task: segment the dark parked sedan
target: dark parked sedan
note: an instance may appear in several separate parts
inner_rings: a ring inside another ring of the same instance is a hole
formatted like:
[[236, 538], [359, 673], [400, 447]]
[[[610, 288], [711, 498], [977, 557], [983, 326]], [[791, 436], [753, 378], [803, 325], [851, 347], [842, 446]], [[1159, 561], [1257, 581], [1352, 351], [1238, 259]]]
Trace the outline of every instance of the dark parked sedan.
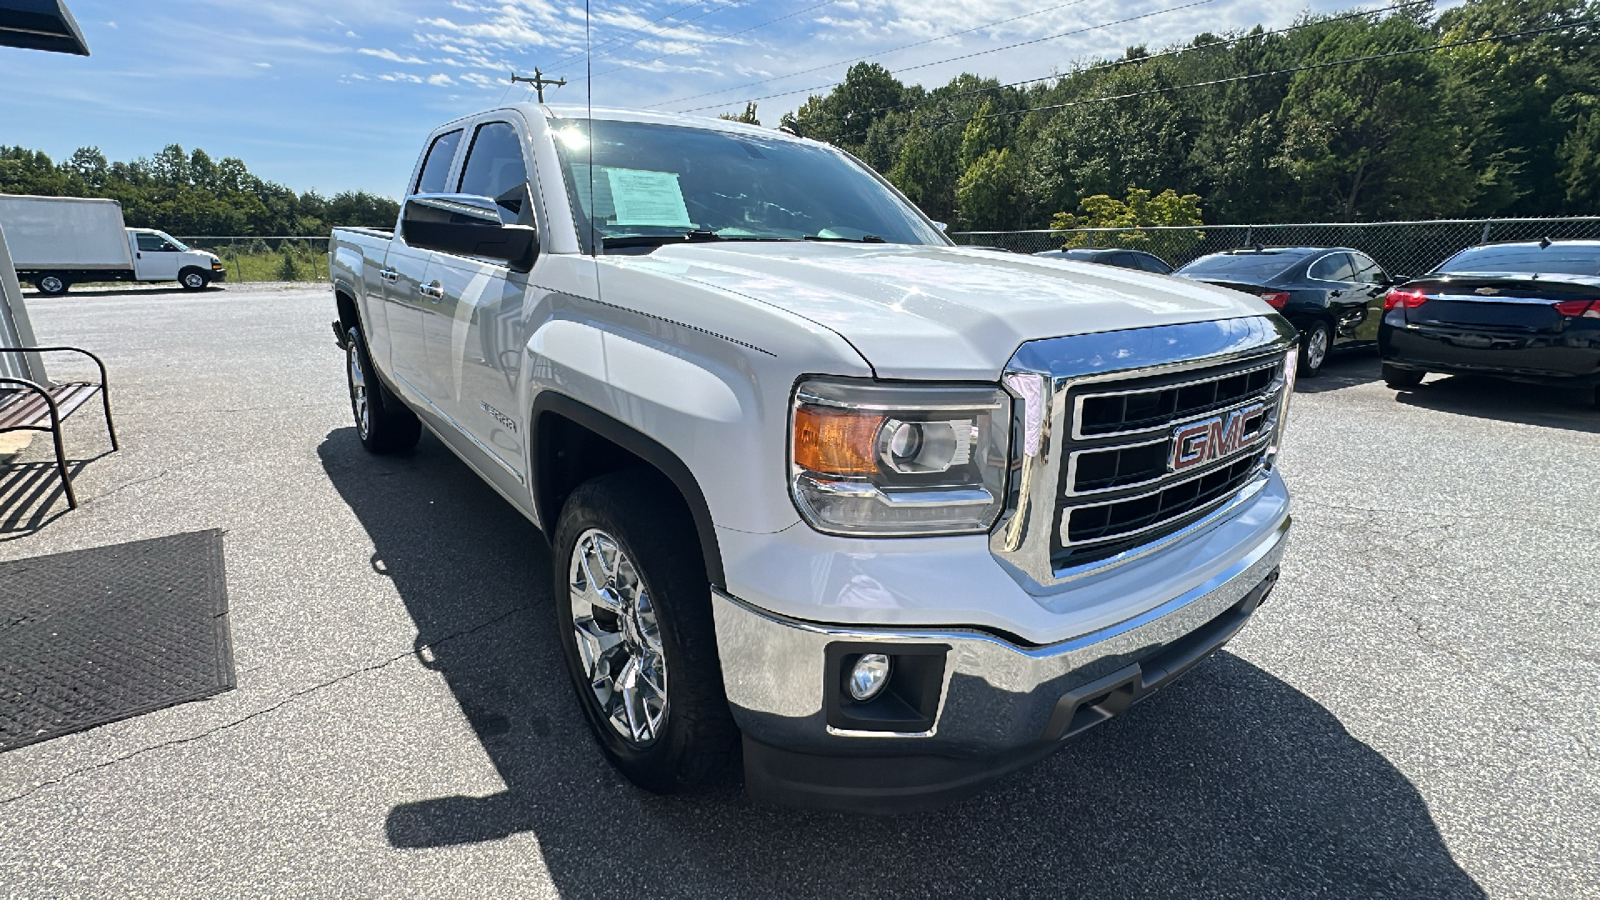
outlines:
[[1395, 282], [1371, 257], [1350, 248], [1303, 247], [1254, 247], [1203, 256], [1179, 268], [1173, 274], [1257, 295], [1284, 314], [1301, 332], [1300, 375], [1316, 376], [1332, 348], [1370, 342], [1376, 335], [1362, 325], [1377, 320], [1377, 299]]
[[1438, 266], [1434, 272], [1391, 290], [1386, 299], [1378, 337], [1385, 381], [1394, 388], [1414, 388], [1428, 372], [1493, 375], [1514, 380], [1595, 390], [1595, 402], [1600, 406], [1600, 241], [1542, 241], [1474, 246], [1462, 251]]
[[1102, 264], [1165, 275], [1172, 273], [1172, 267], [1158, 256], [1144, 251], [1112, 248], [1099, 249], [1081, 248], [1044, 251], [1032, 254], [1039, 257], [1068, 259]]

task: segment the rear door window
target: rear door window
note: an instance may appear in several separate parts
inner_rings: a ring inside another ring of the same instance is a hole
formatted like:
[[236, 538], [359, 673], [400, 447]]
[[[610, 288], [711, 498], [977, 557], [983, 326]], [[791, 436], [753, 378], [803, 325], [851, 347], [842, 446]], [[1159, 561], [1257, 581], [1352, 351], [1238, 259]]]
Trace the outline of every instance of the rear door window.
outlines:
[[1371, 258], [1361, 253], [1352, 253], [1351, 257], [1354, 268], [1354, 280], [1368, 284], [1386, 284], [1389, 280], [1383, 269]]
[[521, 143], [516, 129], [506, 122], [491, 122], [478, 127], [466, 160], [459, 188], [460, 193], [491, 198], [498, 198], [529, 180]]
[[1327, 281], [1348, 282], [1356, 281], [1355, 274], [1348, 254], [1342, 253], [1332, 253], [1322, 258], [1313, 264], [1308, 272], [1309, 278]]
[[1155, 256], [1148, 254], [1135, 254], [1134, 257], [1138, 265], [1145, 271], [1158, 274], [1167, 274], [1170, 270], [1168, 266]]
[[433, 142], [429, 149], [413, 193], [439, 193], [446, 190], [446, 183], [450, 166], [463, 133], [462, 129], [439, 135]]

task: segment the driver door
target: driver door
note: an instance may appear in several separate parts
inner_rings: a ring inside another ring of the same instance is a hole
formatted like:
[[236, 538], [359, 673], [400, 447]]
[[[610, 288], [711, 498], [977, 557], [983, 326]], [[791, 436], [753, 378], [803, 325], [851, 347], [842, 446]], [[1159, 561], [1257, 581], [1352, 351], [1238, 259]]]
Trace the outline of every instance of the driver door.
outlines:
[[[507, 263], [436, 250], [426, 278], [437, 287], [436, 299], [423, 319], [430, 382], [436, 389], [434, 402], [446, 415], [458, 433], [446, 436], [464, 452], [487, 457], [490, 464], [479, 469], [513, 496], [528, 474], [520, 428], [518, 385], [522, 352], [528, 340], [530, 312], [548, 292], [537, 286], [540, 262], [529, 272], [514, 272]], [[494, 199], [523, 224], [536, 225], [530, 181], [531, 168], [520, 130], [509, 121], [494, 119], [476, 124], [455, 192]]]
[[147, 232], [134, 232], [135, 273], [137, 281], [176, 281], [179, 274], [180, 253], [177, 248], [158, 234]]

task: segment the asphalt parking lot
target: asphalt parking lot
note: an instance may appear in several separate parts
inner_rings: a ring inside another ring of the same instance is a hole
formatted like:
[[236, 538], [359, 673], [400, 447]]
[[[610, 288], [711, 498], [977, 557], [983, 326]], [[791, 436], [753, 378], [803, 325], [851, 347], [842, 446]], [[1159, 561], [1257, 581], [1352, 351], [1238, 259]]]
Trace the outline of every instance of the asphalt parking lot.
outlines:
[[104, 429], [90, 413], [68, 420], [82, 510], [40, 506], [49, 491], [28, 467], [50, 458], [38, 440], [0, 481], [0, 561], [208, 528], [224, 529], [238, 689], [220, 696], [0, 754], [0, 896], [596, 896], [1575, 897], [1600, 895], [1600, 414], [1574, 395], [1479, 380], [1437, 378], [1400, 396], [1383, 385], [1370, 355], [1336, 359], [1295, 398], [1286, 463], [1295, 497], [1295, 534], [1278, 589], [1243, 635], [1184, 681], [983, 795], [934, 814], [870, 819], [751, 806], [736, 788], [690, 801], [644, 795], [611, 771], [588, 735], [560, 663], [540, 535], [428, 435], [413, 456], [376, 460], [361, 451], [350, 418], [325, 288], [252, 285], [194, 295], [137, 291], [28, 300], [39, 340], [91, 347], [110, 365], [122, 452], [106, 456]]

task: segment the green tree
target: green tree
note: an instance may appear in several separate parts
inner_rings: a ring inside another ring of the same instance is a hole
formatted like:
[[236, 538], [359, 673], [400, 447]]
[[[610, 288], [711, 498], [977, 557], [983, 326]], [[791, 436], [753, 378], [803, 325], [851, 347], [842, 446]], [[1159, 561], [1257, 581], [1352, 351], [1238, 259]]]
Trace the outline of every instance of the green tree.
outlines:
[[728, 113], [719, 114], [718, 118], [724, 120], [741, 122], [758, 126], [762, 124], [757, 116], [757, 106], [754, 101], [750, 101], [743, 112], [738, 114]]
[[963, 172], [956, 188], [957, 222], [961, 227], [976, 230], [1008, 230], [1020, 228], [1025, 224], [1022, 185], [1024, 168], [1007, 147], [997, 150], [989, 150]]
[[[1151, 249], [1163, 255], [1176, 256], [1199, 243], [1203, 236], [1202, 232], [1189, 230], [1150, 232], [1147, 227], [1178, 228], [1203, 224], [1199, 195], [1181, 194], [1169, 188], [1154, 196], [1149, 190], [1135, 188], [1128, 191], [1125, 201], [1105, 195], [1096, 195], [1083, 198], [1078, 205], [1082, 215], [1060, 212], [1053, 217], [1050, 228], [1058, 230], [1083, 229], [1128, 229], [1094, 234], [1094, 245]], [[1073, 233], [1063, 241], [1063, 248], [1090, 246], [1090, 236], [1085, 233]]]

